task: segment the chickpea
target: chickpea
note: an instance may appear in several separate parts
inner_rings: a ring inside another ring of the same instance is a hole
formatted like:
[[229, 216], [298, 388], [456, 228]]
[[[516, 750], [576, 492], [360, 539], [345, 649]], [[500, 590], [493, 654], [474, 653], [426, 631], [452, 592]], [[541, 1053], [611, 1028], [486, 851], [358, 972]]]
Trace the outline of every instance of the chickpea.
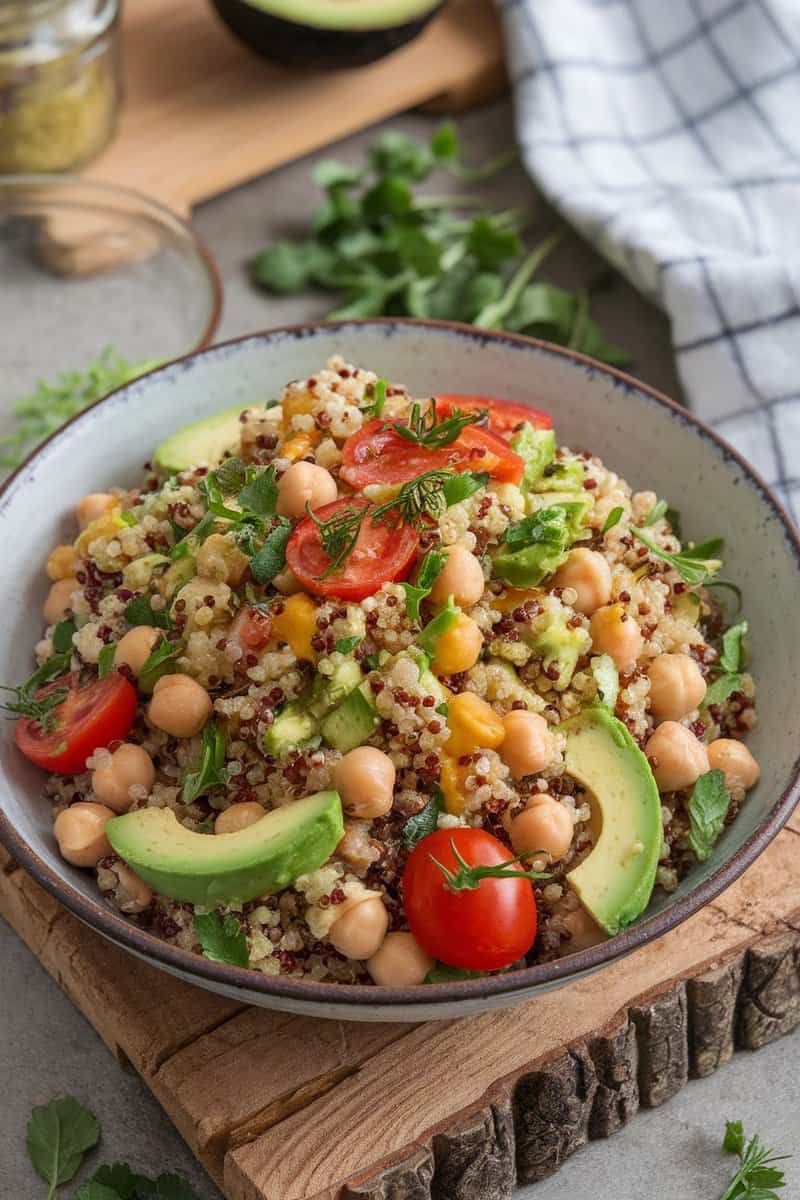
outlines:
[[149, 886], [125, 864], [121, 862], [114, 865], [114, 871], [119, 881], [115, 893], [117, 904], [121, 911], [128, 915], [140, 914], [146, 910], [152, 902], [153, 894]]
[[574, 827], [571, 815], [565, 806], [548, 794], [540, 794], [532, 798], [525, 810], [511, 821], [509, 832], [513, 849], [518, 854], [542, 851], [551, 864], [563, 859], [571, 845]]
[[607, 654], [612, 658], [621, 674], [629, 674], [635, 667], [644, 646], [644, 641], [638, 623], [627, 614], [621, 604], [599, 607], [591, 617], [590, 628], [594, 653], [599, 654]]
[[385, 815], [391, 810], [396, 773], [392, 760], [381, 750], [368, 746], [360, 746], [347, 753], [335, 766], [333, 772], [333, 782], [341, 797], [343, 809], [348, 816], [366, 820]]
[[251, 826], [265, 816], [265, 809], [257, 802], [246, 801], [233, 804], [216, 817], [214, 831], [216, 835], [222, 835], [236, 833]]
[[328, 936], [329, 940], [336, 950], [346, 958], [361, 961], [366, 961], [378, 953], [386, 935], [389, 921], [388, 914], [381, 897], [373, 894], [365, 897], [359, 902], [347, 908], [331, 926]]
[[538, 773], [558, 760], [558, 751], [556, 741], [546, 721], [541, 715], [525, 710], [512, 710], [503, 719], [505, 730], [505, 737], [499, 749], [499, 753], [511, 770], [513, 776], [517, 778]]
[[294, 574], [289, 567], [284, 567], [284, 569], [273, 578], [272, 584], [276, 590], [286, 597], [304, 591], [303, 585]]
[[46, 572], [51, 581], [57, 581], [62, 579], [74, 577], [78, 562], [77, 556], [74, 547], [68, 544], [62, 544], [55, 547], [48, 557], [46, 565]]
[[132, 628], [121, 638], [116, 647], [114, 658], [114, 667], [125, 665], [137, 676], [152, 653], [161, 637], [161, 632], [154, 627], [143, 625]]
[[483, 637], [480, 629], [474, 621], [463, 613], [459, 613], [456, 623], [446, 632], [441, 635], [436, 643], [435, 651], [432, 663], [432, 670], [438, 676], [449, 675], [469, 670], [478, 661], [483, 645]]
[[575, 610], [589, 617], [600, 607], [608, 604], [612, 591], [612, 579], [610, 567], [605, 557], [599, 552], [580, 547], [571, 551], [566, 561], [555, 574], [551, 581], [551, 587], [572, 588], [579, 594], [573, 605]]
[[72, 593], [81, 588], [78, 582], [74, 577], [59, 580], [52, 584], [43, 607], [43, 616], [47, 625], [52, 625], [62, 621], [71, 607], [71, 601]]
[[606, 935], [602, 928], [598, 925], [584, 907], [580, 906], [563, 915], [563, 923], [570, 935], [570, 940], [568, 944], [568, 952], [574, 953], [587, 948], [604, 940]]
[[707, 687], [697, 662], [687, 654], [675, 653], [662, 653], [652, 660], [647, 671], [650, 681], [650, 706], [653, 716], [658, 720], [668, 720], [679, 721], [699, 706], [705, 696]]
[[689, 729], [673, 721], [664, 721], [651, 736], [646, 745], [646, 753], [651, 763], [658, 787], [661, 792], [670, 792], [682, 790], [691, 786], [710, 769], [707, 749]]
[[203, 578], [236, 586], [240, 583], [249, 565], [250, 559], [224, 534], [212, 534], [203, 542], [196, 555], [197, 575]]
[[445, 604], [449, 596], [453, 596], [455, 604], [463, 608], [469, 608], [476, 604], [483, 596], [485, 581], [482, 567], [477, 557], [461, 545], [456, 544], [442, 550], [446, 555], [446, 562], [433, 584], [429, 599], [433, 604], [440, 605]]
[[366, 963], [369, 973], [376, 984], [380, 986], [404, 987], [422, 984], [429, 971], [434, 967], [435, 961], [422, 948], [410, 932], [393, 932], [387, 934], [380, 948]]
[[150, 755], [140, 746], [125, 742], [113, 752], [107, 765], [96, 768], [92, 774], [92, 788], [96, 798], [116, 813], [125, 813], [131, 806], [134, 799], [129, 792], [132, 787], [144, 787], [149, 794], [155, 781], [155, 769]]
[[212, 703], [207, 691], [190, 676], [183, 674], [171, 674], [157, 680], [147, 712], [150, 722], [156, 727], [176, 737], [187, 738], [199, 733], [211, 715]]
[[760, 776], [760, 767], [750, 751], [740, 740], [721, 738], [713, 741], [708, 747], [708, 758], [711, 769], [718, 769], [724, 771], [726, 787], [731, 791], [748, 790], [756, 784]]
[[338, 495], [337, 484], [328, 470], [315, 464], [299, 461], [289, 467], [278, 482], [277, 514], [287, 517], [299, 518], [306, 516], [306, 504], [315, 510], [335, 501]]
[[101, 804], [80, 801], [60, 812], [54, 821], [54, 832], [62, 858], [78, 867], [95, 867], [100, 859], [112, 853], [110, 844], [105, 834], [105, 823], [116, 815], [109, 807]]
[[101, 517], [116, 504], [116, 499], [113, 495], [106, 493], [92, 493], [85, 496], [79, 501], [76, 511], [77, 518], [80, 529], [84, 530], [90, 524]]

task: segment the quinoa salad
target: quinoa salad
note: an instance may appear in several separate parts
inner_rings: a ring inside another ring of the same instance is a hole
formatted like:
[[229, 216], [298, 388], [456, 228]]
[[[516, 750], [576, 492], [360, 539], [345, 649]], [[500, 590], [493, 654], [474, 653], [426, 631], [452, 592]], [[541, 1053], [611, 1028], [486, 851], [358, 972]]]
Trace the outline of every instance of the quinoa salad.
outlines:
[[680, 517], [653, 491], [635, 491], [586, 446], [560, 446], [551, 413], [501, 399], [460, 395], [415, 398], [403, 387], [335, 357], [313, 377], [289, 383], [280, 396], [184, 426], [159, 446], [136, 488], [87, 494], [78, 504], [76, 540], [53, 548], [45, 566], [50, 583], [32, 677], [11, 690], [7, 707], [20, 751], [45, 770], [57, 845], [66, 862], [94, 873], [103, 901], [134, 923], [182, 949], [265, 974], [317, 981], [406, 986], [508, 970], [573, 953], [615, 934], [645, 913], [655, 891], [668, 892], [710, 852], [760, 774], [745, 741], [755, 722], [754, 685], [747, 668], [747, 630], [733, 584], [721, 582], [722, 542], [681, 540]]

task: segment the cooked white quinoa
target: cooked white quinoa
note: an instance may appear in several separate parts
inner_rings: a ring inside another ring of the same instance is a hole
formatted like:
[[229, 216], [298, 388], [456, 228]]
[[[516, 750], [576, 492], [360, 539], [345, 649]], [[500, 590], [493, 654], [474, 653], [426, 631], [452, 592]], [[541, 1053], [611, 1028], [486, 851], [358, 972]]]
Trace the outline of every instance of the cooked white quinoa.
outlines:
[[[239, 551], [233, 533], [224, 534], [228, 548], [198, 556], [196, 576], [181, 580], [165, 557], [180, 537], [203, 520], [207, 505], [198, 485], [209, 469], [191, 469], [165, 480], [149, 467], [141, 488], [114, 493], [115, 513], [126, 513], [124, 525], [102, 516], [50, 559], [50, 579], [75, 578], [67, 613], [78, 625], [73, 641], [72, 670], [94, 673], [104, 646], [117, 642], [128, 630], [124, 610], [137, 595], [149, 595], [154, 612], [173, 611], [175, 636], [185, 643], [173, 666], [198, 681], [212, 696], [214, 717], [227, 738], [227, 782], [186, 804], [181, 793], [184, 776], [199, 763], [201, 738], [173, 738], [148, 721], [143, 695], [129, 740], [145, 748], [157, 769], [152, 789], [131, 788], [131, 808], [169, 807], [189, 829], [213, 835], [213, 819], [233, 804], [256, 801], [265, 811], [330, 787], [339, 752], [323, 744], [271, 759], [264, 751], [264, 738], [284, 704], [305, 694], [316, 676], [331, 677], [346, 657], [335, 644], [358, 638], [353, 655], [366, 673], [380, 722], [368, 743], [388, 754], [397, 772], [392, 811], [374, 820], [345, 819], [345, 835], [328, 863], [281, 893], [231, 907], [246, 933], [251, 968], [266, 975], [370, 983], [365, 965], [339, 955], [327, 939], [340, 904], [371, 891], [384, 899], [392, 930], [407, 929], [399, 881], [407, 854], [402, 835], [407, 819], [424, 809], [440, 779], [451, 728], [409, 653], [420, 636], [420, 622], [409, 619], [405, 587], [390, 581], [359, 602], [316, 597], [310, 655], [299, 657], [292, 645], [273, 634], [262, 648], [243, 648], [231, 629], [242, 604], [260, 604], [274, 623], [290, 600], [294, 582], [288, 569], [266, 586], [229, 570], [227, 554]], [[483, 597], [466, 613], [482, 633], [481, 657], [468, 669], [440, 679], [452, 695], [469, 690], [501, 716], [521, 707], [542, 714], [552, 728], [598, 699], [589, 616], [576, 610], [576, 589], [545, 583], [517, 594], [492, 574], [492, 557], [509, 525], [526, 515], [526, 498], [515, 484], [491, 482], [444, 512], [422, 538], [418, 558], [431, 546], [459, 544], [480, 558], [486, 581]], [[724, 623], [713, 593], [691, 586], [631, 533], [630, 525], [644, 523], [658, 499], [652, 492], [635, 492], [594, 455], [560, 446], [555, 465], [579, 470], [579, 487], [591, 503], [577, 545], [601, 554], [611, 568], [612, 599], [640, 629], [644, 643], [635, 667], [621, 677], [615, 713], [642, 748], [657, 726], [650, 709], [648, 664], [662, 653], [688, 655], [709, 682], [715, 678]], [[457, 760], [462, 811], [441, 813], [439, 827], [482, 826], [509, 845], [508, 823], [536, 793], [547, 793], [566, 809], [574, 828], [572, 846], [536, 889], [540, 928], [530, 961], [543, 960], [571, 950], [570, 914], [580, 907], [565, 874], [591, 847], [591, 800], [565, 771], [559, 735], [554, 760], [542, 773], [515, 779], [499, 750], [482, 748]], [[343, 496], [351, 491], [340, 476], [343, 442], [362, 427], [378, 376], [334, 358], [311, 379], [289, 384], [278, 406], [248, 409], [241, 414], [241, 443], [231, 451], [249, 465], [274, 467], [278, 480], [298, 456], [329, 470]], [[199, 952], [191, 906], [156, 895], [135, 915], [119, 875], [120, 861], [111, 855], [97, 864], [98, 887], [108, 902], [170, 943]], [[723, 704], [685, 714], [679, 722], [705, 745], [718, 738], [743, 739], [755, 723], [753, 678], [743, 673], [740, 686]], [[662, 795], [663, 841], [657, 883], [670, 891], [695, 860], [688, 845], [687, 791]], [[107, 764], [109, 751], [98, 750], [79, 776], [49, 776], [46, 786], [56, 814], [77, 801], [93, 801], [92, 771]], [[565, 673], [533, 646], [537, 634], [555, 626], [569, 631], [578, 654]], [[681, 544], [664, 516], [646, 529], [655, 546], [676, 553]], [[402, 388], [389, 387], [384, 418], [407, 419], [411, 400]], [[52, 625], [35, 648], [38, 663], [52, 654]], [[734, 819], [745, 793], [733, 789], [728, 820]], [[622, 510], [614, 527], [602, 532], [614, 509]], [[382, 651], [390, 666], [370, 670]]]

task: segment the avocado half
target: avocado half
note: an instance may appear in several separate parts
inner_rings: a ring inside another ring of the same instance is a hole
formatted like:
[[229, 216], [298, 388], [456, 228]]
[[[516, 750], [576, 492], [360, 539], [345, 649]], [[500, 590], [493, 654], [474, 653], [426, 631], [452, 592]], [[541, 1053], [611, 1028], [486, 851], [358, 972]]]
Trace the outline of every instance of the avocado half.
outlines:
[[264, 57], [284, 65], [333, 70], [362, 66], [380, 59], [415, 38], [443, 5], [444, 0], [211, 0], [222, 19], [237, 36]]

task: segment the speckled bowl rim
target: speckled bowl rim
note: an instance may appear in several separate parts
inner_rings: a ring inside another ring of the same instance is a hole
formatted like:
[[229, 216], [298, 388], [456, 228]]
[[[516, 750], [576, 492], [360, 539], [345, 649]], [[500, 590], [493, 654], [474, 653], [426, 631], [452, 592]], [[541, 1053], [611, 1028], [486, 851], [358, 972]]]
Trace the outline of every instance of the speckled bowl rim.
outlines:
[[[728, 861], [693, 890], [661, 912], [634, 925], [609, 940], [553, 962], [526, 967], [512, 973], [469, 980], [402, 988], [318, 982], [266, 976], [256, 971], [213, 962], [168, 943], [126, 921], [98, 901], [90, 900], [58, 876], [18, 834], [0, 808], [0, 840], [11, 855], [44, 889], [89, 927], [147, 960], [210, 985], [222, 986], [231, 994], [239, 991], [278, 1001], [319, 1004], [321, 1017], [326, 1007], [351, 1008], [353, 1019], [358, 1019], [360, 1010], [423, 1005], [450, 1010], [441, 1015], [457, 1016], [460, 1002], [473, 1011], [476, 1003], [498, 997], [524, 1000], [530, 989], [560, 985], [609, 964], [675, 928], [715, 898], [749, 867], [783, 827], [800, 798], [800, 754], [795, 761], [787, 784], [766, 820]], [[693, 434], [709, 441], [722, 456], [735, 461], [750, 487], [781, 524], [800, 576], [800, 538], [786, 510], [761, 477], [731, 445], [688, 411], [652, 387], [574, 351], [520, 335], [484, 330], [453, 322], [376, 318], [290, 325], [221, 342], [214, 347], [184, 356], [148, 374], [157, 375], [184, 370], [198, 359], [227, 356], [235, 346], [281, 338], [305, 339], [325, 330], [383, 329], [388, 334], [399, 328], [429, 329], [482, 345], [490, 343], [514, 349], [533, 349], [538, 353], [568, 360], [585, 371], [603, 376], [661, 408]], [[48, 439], [44, 446], [64, 436], [64, 430], [80, 424], [88, 411], [139, 385], [143, 376], [78, 414]], [[9, 486], [42, 451], [39, 447], [0, 489], [0, 509], [4, 504]]]

